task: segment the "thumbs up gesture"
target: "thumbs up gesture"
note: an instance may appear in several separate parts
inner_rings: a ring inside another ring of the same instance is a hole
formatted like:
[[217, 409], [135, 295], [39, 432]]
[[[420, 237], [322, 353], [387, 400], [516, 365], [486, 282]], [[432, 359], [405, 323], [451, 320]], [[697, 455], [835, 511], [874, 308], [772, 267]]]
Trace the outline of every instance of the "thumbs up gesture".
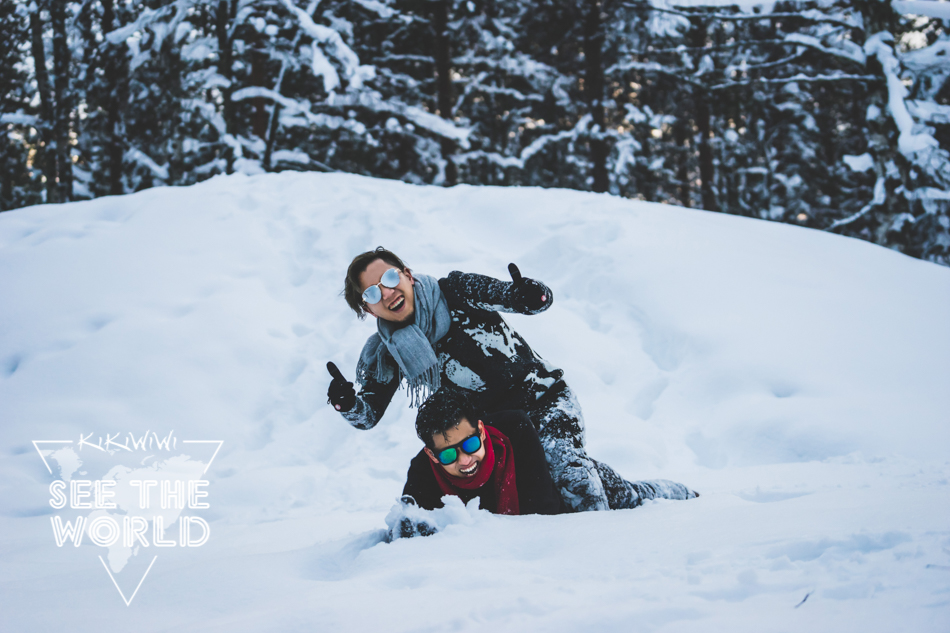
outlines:
[[537, 312], [544, 308], [548, 301], [548, 291], [545, 286], [532, 279], [522, 277], [518, 268], [514, 263], [510, 263], [508, 268], [513, 284], [512, 290], [514, 307], [520, 311], [528, 314]]
[[328, 361], [327, 368], [333, 379], [330, 384], [328, 390], [328, 403], [333, 405], [336, 410], [341, 411], [349, 411], [356, 405], [356, 396], [353, 384], [352, 382], [348, 382], [334, 363]]

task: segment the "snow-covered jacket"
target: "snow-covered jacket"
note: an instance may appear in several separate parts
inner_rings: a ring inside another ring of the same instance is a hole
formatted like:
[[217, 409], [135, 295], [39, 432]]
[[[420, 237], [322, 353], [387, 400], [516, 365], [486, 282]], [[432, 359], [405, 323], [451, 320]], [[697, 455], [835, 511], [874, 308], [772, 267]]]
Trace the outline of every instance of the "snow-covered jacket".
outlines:
[[[563, 374], [562, 370], [553, 366], [536, 354], [523, 338], [506, 323], [499, 312], [537, 314], [549, 308], [553, 299], [550, 289], [543, 285], [546, 302], [540, 309], [530, 310], [522, 305], [512, 283], [481, 275], [454, 271], [438, 282], [449, 307], [452, 323], [448, 333], [436, 343], [435, 350], [440, 362], [442, 388], [455, 387], [477, 393], [477, 404], [485, 411], [526, 408], [527, 404], [540, 398]], [[401, 381], [399, 372], [389, 383], [378, 382], [368, 377], [362, 385], [354, 408], [340, 413], [354, 426], [361, 429], [370, 429], [379, 422]]]

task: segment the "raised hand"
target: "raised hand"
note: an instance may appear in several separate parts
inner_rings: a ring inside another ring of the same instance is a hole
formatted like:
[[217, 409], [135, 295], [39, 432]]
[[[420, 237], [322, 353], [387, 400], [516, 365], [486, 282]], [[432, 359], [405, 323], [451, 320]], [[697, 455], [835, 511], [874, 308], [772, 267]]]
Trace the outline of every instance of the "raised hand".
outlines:
[[508, 267], [509, 272], [512, 278], [513, 286], [514, 298], [519, 308], [523, 308], [524, 312], [534, 312], [539, 310], [544, 307], [548, 299], [544, 286], [532, 279], [527, 278], [523, 278], [518, 268], [514, 263], [510, 263]]
[[354, 407], [356, 403], [356, 394], [352, 382], [348, 382], [338, 368], [333, 362], [327, 362], [327, 368], [330, 374], [333, 379], [330, 384], [328, 390], [328, 403], [333, 405], [336, 410], [341, 411], [348, 411]]

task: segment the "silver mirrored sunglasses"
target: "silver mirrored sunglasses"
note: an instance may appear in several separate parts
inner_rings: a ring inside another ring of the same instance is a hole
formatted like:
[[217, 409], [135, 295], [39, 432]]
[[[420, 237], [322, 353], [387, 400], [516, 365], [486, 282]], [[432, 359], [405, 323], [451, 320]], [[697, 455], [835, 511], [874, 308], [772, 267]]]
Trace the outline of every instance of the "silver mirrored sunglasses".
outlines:
[[378, 284], [370, 286], [363, 291], [362, 298], [368, 304], [375, 304], [382, 300], [382, 293], [379, 286], [382, 285], [388, 288], [395, 288], [400, 282], [400, 271], [396, 268], [391, 268], [384, 272]]

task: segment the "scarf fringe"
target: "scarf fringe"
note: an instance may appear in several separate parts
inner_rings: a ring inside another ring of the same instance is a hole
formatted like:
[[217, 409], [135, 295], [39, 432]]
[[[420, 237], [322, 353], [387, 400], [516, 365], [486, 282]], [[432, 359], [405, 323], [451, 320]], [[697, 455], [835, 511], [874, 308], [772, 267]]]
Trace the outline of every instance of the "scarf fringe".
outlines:
[[410, 398], [410, 408], [418, 408], [431, 394], [436, 392], [441, 386], [441, 364], [429, 368], [414, 380], [410, 380], [398, 367], [384, 345], [379, 345], [376, 355], [368, 365], [361, 356], [358, 362], [356, 370], [357, 380], [361, 385], [365, 385], [369, 379], [377, 382], [388, 383], [398, 373], [400, 381], [399, 388], [402, 388], [402, 379], [406, 380], [408, 394]]
[[437, 365], [428, 369], [414, 381], [407, 381], [408, 385], [408, 391], [410, 398], [410, 408], [417, 407], [423, 403], [430, 395], [439, 389], [441, 381], [441, 375], [440, 366]]

